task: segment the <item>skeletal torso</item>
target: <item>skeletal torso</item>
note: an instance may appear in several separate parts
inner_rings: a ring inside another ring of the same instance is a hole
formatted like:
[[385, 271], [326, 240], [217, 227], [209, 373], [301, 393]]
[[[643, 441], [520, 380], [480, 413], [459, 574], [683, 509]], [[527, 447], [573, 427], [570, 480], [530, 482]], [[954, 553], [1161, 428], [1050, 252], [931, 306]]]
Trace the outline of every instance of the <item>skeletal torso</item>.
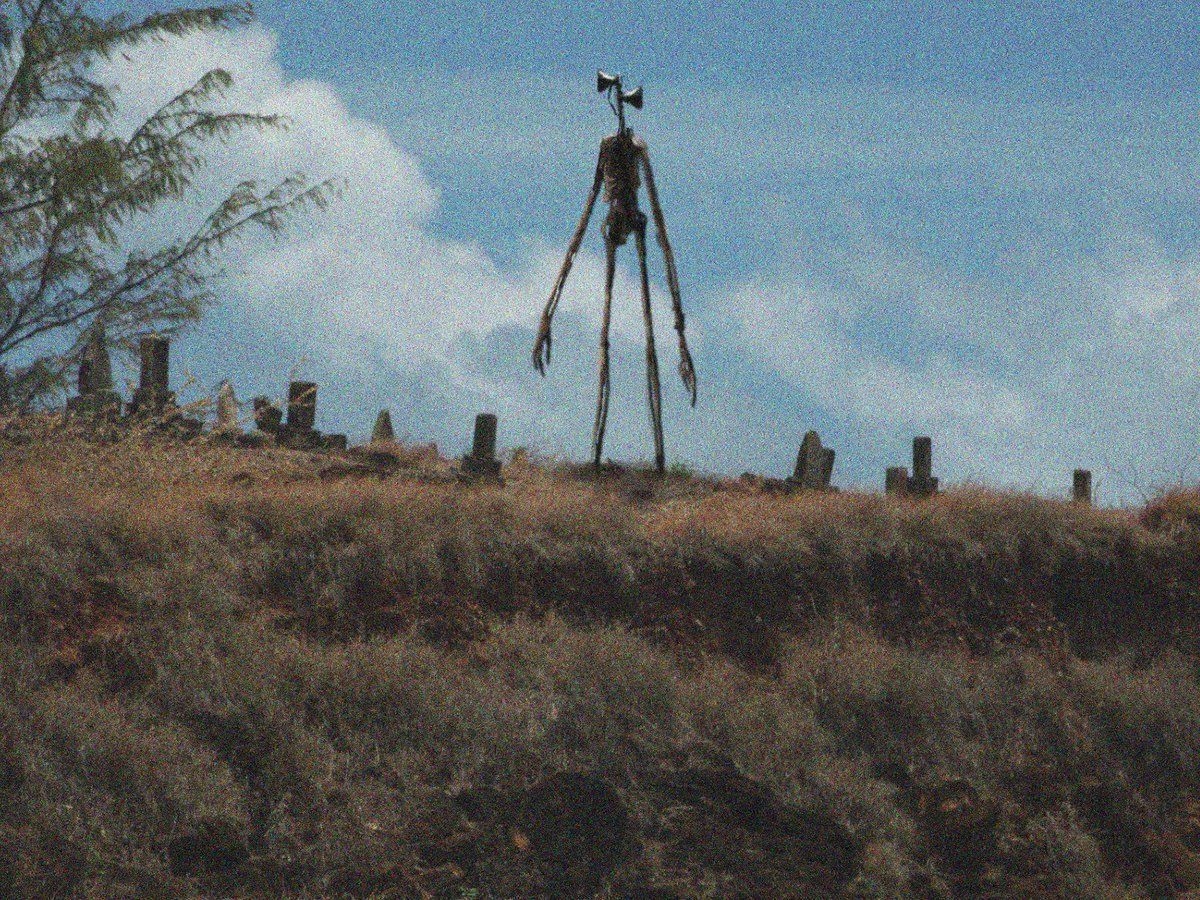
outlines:
[[638, 167], [640, 155], [644, 146], [639, 139], [627, 132], [611, 135], [602, 140], [600, 156], [604, 187], [603, 199], [610, 207], [605, 226], [606, 236], [616, 244], [623, 244], [630, 233], [645, 225], [646, 220], [638, 205], [637, 193], [641, 183]]

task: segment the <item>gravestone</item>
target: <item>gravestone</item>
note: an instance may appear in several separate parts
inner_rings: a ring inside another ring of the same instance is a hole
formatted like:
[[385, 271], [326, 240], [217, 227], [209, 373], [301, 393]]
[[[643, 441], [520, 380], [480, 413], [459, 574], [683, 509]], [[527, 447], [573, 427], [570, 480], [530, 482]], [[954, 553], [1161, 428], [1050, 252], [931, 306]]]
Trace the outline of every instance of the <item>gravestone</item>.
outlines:
[[94, 329], [81, 359], [78, 380], [78, 390], [80, 395], [85, 396], [100, 392], [113, 390], [110, 356], [107, 347], [105, 329], [99, 323]]
[[68, 401], [67, 406], [68, 412], [85, 417], [115, 419], [119, 415], [122, 404], [121, 396], [113, 389], [111, 366], [104, 326], [98, 322], [94, 327], [81, 359], [78, 377], [79, 396]]
[[277, 435], [281, 429], [283, 414], [281, 409], [266, 396], [257, 396], [252, 400], [255, 425], [257, 429], [267, 434]]
[[785, 481], [791, 489], [831, 490], [831, 478], [835, 455], [834, 450], [822, 446], [818, 433], [812, 429], [805, 434], [799, 450], [793, 475]]
[[1083, 469], [1078, 469], [1074, 471], [1073, 480], [1073, 501], [1089, 505], [1093, 503], [1092, 482], [1092, 471]]
[[313, 430], [315, 425], [317, 394], [317, 385], [311, 382], [301, 381], [294, 381], [289, 384], [289, 392], [286, 428], [297, 432]]
[[169, 340], [166, 336], [153, 335], [142, 338], [139, 344], [140, 368], [139, 384], [128, 406], [130, 415], [155, 416], [161, 415], [170, 407], [175, 406], [175, 396], [169, 389]]
[[287, 446], [297, 449], [314, 449], [322, 445], [322, 436], [314, 429], [317, 399], [317, 386], [314, 382], [294, 381], [289, 384], [287, 418], [280, 432], [280, 441]]
[[930, 497], [938, 492], [938, 479], [932, 476], [932, 442], [930, 437], [915, 437], [913, 443], [913, 474], [908, 483], [908, 492], [919, 497]]
[[469, 478], [495, 480], [499, 478], [502, 463], [495, 457], [497, 426], [497, 418], [494, 414], [483, 413], [476, 416], [472, 452], [463, 457], [461, 463], [461, 473]]
[[217, 421], [215, 431], [225, 434], [236, 434], [241, 432], [238, 414], [239, 407], [236, 396], [230, 383], [226, 380], [218, 391], [216, 402], [216, 411]]
[[395, 437], [390, 415], [390, 411], [385, 409], [380, 411], [375, 422], [371, 438], [371, 443], [389, 443], [394, 442]]

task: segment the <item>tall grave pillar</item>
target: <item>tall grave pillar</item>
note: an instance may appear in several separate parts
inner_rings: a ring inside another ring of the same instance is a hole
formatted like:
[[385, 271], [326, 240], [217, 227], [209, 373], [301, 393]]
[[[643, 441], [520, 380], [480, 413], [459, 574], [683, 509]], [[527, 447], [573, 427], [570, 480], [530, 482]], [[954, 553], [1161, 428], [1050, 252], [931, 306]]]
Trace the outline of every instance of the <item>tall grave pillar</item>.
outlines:
[[152, 335], [142, 338], [139, 345], [140, 369], [139, 386], [135, 391], [129, 405], [130, 415], [160, 416], [169, 408], [175, 406], [176, 398], [169, 388], [169, 340], [166, 336]]
[[78, 377], [79, 395], [67, 401], [67, 412], [82, 416], [115, 419], [119, 414], [121, 407], [121, 397], [114, 389], [111, 370], [111, 363], [103, 324], [97, 323], [94, 327], [81, 359]]
[[476, 416], [473, 438], [473, 445], [471, 453], [463, 457], [461, 463], [461, 472], [464, 477], [474, 479], [498, 480], [500, 475], [501, 464], [495, 455], [498, 419], [495, 414], [483, 413]]

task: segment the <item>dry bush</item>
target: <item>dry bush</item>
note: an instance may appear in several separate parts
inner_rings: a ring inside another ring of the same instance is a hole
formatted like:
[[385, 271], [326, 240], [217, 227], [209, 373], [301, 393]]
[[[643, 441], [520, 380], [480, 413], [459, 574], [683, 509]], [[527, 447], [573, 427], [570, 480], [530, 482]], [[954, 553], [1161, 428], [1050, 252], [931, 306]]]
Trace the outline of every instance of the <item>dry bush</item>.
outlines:
[[1179, 529], [1195, 533], [1200, 532], [1200, 490], [1193, 488], [1167, 491], [1152, 499], [1141, 512], [1139, 519], [1145, 527], [1157, 531]]

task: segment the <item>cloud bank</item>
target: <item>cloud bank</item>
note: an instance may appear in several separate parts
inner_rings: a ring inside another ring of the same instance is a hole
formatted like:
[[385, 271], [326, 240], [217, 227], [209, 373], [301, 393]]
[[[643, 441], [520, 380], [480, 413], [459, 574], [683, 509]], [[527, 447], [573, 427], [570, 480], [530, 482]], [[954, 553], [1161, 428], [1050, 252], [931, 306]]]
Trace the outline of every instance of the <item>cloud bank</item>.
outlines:
[[[675, 348], [661, 279], [654, 284], [670, 456], [727, 474], [749, 469], [784, 474], [805, 428], [816, 427], [839, 451], [840, 481], [879, 487], [884, 465], [904, 463], [914, 433], [934, 435], [936, 464], [945, 480], [973, 478], [1062, 494], [1076, 465], [1095, 468], [1104, 499], [1135, 499], [1139, 490], [1200, 471], [1196, 447], [1200, 258], [1148, 224], [1157, 212], [1195, 204], [1192, 133], [1147, 111], [1139, 129], [1109, 115], [1106, 132], [1080, 107], [1012, 102], [1007, 116], [996, 116], [985, 100], [912, 98], [885, 91], [780, 91], [729, 101], [665, 90], [663, 101], [676, 121], [651, 136], [683, 267], [690, 335], [701, 378], [701, 406], [687, 411], [674, 369]], [[538, 195], [581, 201], [588, 181], [561, 159], [581, 157], [578, 135], [485, 91], [486, 80], [442, 83], [390, 117], [392, 129], [354, 114], [332, 84], [290, 78], [281, 66], [275, 34], [260, 26], [143, 51], [116, 69], [124, 113], [133, 122], [216, 66], [235, 74], [229, 107], [286, 114], [295, 124], [288, 132], [242, 136], [212, 156], [205, 194], [214, 201], [244, 176], [270, 181], [294, 169], [347, 181], [345, 199], [293, 228], [281, 242], [249, 238], [230, 251], [226, 302], [179, 346], [202, 385], [230, 376], [240, 393], [281, 393], [290, 374], [321, 383], [321, 428], [363, 434], [380, 406], [390, 406], [401, 431], [457, 452], [466, 445], [472, 413], [488, 407], [502, 415], [502, 442], [585, 458], [593, 408], [602, 275], [597, 216], [560, 307], [550, 379], [539, 380], [527, 361], [534, 328], [576, 216], [557, 206], [550, 226]], [[650, 456], [641, 325], [629, 246], [616, 286], [614, 397], [608, 452], [621, 459]], [[481, 239], [465, 239], [443, 217], [453, 172], [466, 183]], [[920, 203], [966, 223], [959, 244], [923, 232]], [[531, 84], [528, 109], [554, 109], [559, 84]], [[1117, 150], [1102, 144], [1114, 129], [1126, 139]], [[980, 209], [994, 220], [994, 230], [971, 219]]]

